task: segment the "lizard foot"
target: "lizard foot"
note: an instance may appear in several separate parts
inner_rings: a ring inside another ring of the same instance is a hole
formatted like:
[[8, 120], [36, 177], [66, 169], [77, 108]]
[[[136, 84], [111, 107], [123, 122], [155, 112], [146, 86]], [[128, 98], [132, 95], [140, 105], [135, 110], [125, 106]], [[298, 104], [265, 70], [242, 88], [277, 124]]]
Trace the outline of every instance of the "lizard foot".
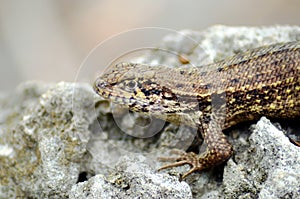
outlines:
[[171, 153], [174, 154], [179, 155], [176, 157], [161, 157], [160, 156], [159, 161], [166, 162], [175, 162], [164, 166], [163, 166], [157, 170], [160, 171], [169, 168], [181, 166], [187, 164], [188, 164], [192, 167], [191, 168], [188, 172], [184, 173], [181, 177], [181, 180], [185, 178], [189, 175], [196, 171], [202, 170], [204, 169], [202, 165], [199, 162], [199, 157], [196, 156], [198, 155], [192, 152], [187, 152], [176, 149], [177, 150], [172, 150]]

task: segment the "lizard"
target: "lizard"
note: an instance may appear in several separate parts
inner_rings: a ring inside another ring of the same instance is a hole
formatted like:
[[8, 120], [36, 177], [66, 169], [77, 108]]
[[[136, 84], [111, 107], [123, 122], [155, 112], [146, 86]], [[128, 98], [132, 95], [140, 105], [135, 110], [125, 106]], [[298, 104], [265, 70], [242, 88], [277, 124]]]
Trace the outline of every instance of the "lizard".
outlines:
[[131, 111], [149, 114], [172, 123], [187, 125], [197, 129], [202, 136], [207, 146], [205, 152], [198, 155], [193, 152], [179, 152], [176, 157], [161, 158], [174, 163], [163, 166], [158, 170], [180, 166], [187, 164], [192, 168], [182, 175], [182, 180], [193, 172], [203, 170], [221, 164], [230, 158], [233, 153], [233, 148], [222, 131], [241, 122], [257, 120], [262, 116], [270, 118], [296, 118], [300, 116], [300, 41], [291, 41], [291, 42], [271, 44], [242, 52], [220, 61], [197, 67], [171, 67], [163, 65], [152, 66], [147, 64], [124, 62], [116, 64], [95, 80], [93, 87], [97, 94], [116, 103], [127, 106]]

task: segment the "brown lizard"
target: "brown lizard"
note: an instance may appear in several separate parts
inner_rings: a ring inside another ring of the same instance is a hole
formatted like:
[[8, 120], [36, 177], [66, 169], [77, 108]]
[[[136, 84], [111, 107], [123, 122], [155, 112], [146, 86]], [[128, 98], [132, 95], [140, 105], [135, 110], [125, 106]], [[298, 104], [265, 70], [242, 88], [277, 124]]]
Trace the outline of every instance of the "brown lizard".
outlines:
[[95, 81], [94, 89], [98, 94], [119, 104], [126, 105], [132, 111], [145, 113], [173, 123], [187, 125], [198, 129], [207, 145], [206, 151], [198, 155], [192, 152], [186, 153], [180, 153], [178, 157], [165, 159], [175, 162], [159, 169], [163, 169], [187, 164], [191, 165], [191, 169], [181, 177], [184, 178], [195, 171], [202, 170], [219, 164], [230, 158], [233, 152], [232, 145], [228, 142], [223, 130], [244, 121], [256, 120], [263, 115], [272, 118], [295, 118], [300, 116], [300, 41], [281, 43], [250, 50], [236, 55], [222, 61], [199, 67], [177, 68], [158, 65], [154, 66], [132, 63], [121, 63], [111, 68]]

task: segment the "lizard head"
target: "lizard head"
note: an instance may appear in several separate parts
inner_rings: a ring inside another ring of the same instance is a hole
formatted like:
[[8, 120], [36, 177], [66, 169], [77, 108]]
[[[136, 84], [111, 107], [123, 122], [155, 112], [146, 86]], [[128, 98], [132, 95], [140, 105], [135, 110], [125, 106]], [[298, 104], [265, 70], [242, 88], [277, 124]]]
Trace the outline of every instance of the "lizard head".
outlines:
[[[172, 110], [169, 108], [175, 109], [179, 104], [176, 95], [169, 89], [165, 86], [156, 81], [156, 74], [157, 68], [146, 65], [129, 63], [120, 63], [114, 67], [109, 70], [96, 80], [94, 84], [94, 89], [99, 95], [112, 101], [119, 104], [127, 106], [132, 110], [138, 112], [152, 112], [156, 111], [165, 112], [169, 112]], [[173, 105], [170, 107], [168, 106]]]
[[[94, 82], [94, 89], [96, 93], [105, 98], [110, 100], [115, 103], [127, 106], [131, 111], [138, 112], [149, 113], [162, 119], [167, 117], [172, 118], [170, 120], [178, 120], [178, 116], [182, 113], [193, 109], [198, 108], [198, 101], [197, 96], [191, 96], [192, 91], [186, 91], [186, 85], [189, 85], [189, 81], [182, 79], [182, 75], [178, 75], [181, 71], [164, 66], [151, 66], [143, 64], [125, 63], [120, 63], [107, 71]], [[177, 85], [179, 81], [181, 85]]]

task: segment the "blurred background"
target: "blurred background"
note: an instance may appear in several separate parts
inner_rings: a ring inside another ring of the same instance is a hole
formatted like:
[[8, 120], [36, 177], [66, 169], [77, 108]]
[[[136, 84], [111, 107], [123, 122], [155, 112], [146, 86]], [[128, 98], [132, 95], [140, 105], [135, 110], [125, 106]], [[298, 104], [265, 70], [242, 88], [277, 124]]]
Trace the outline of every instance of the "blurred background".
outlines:
[[[139, 40], [137, 34], [118, 38], [113, 46], [105, 44], [117, 37], [122, 32], [137, 28], [150, 27], [159, 27], [177, 30], [185, 29], [202, 30], [210, 26], [217, 24], [239, 26], [239, 25], [248, 26], [274, 25], [278, 24], [289, 25], [300, 25], [300, 0], [253, 0], [249, 1], [233, 0], [222, 1], [218, 0], [203, 1], [191, 0], [172, 0], [150, 1], [131, 0], [127, 1], [117, 0], [112, 1], [106, 0], [28, 0], [24, 1], [10, 0], [0, 0], [0, 92], [8, 92], [15, 88], [20, 82], [30, 80], [40, 80], [46, 82], [75, 81], [80, 67], [93, 49], [100, 44], [102, 48], [103, 63], [96, 63], [100, 72], [110, 59], [114, 59], [114, 52], [127, 45], [131, 46], [133, 43], [147, 41], [158, 44], [162, 36], [158, 34], [143, 34], [143, 39]], [[80, 69], [81, 77], [91, 78], [90, 73]]]

